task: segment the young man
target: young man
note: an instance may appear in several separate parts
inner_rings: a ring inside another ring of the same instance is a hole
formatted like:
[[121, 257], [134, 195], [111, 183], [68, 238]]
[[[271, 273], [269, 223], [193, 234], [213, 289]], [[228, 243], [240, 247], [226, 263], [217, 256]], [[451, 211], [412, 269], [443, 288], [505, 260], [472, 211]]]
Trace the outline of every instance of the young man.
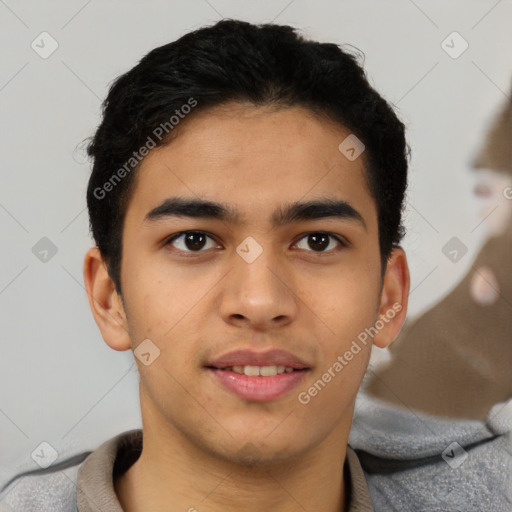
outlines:
[[[399, 243], [404, 233], [401, 216], [407, 179], [407, 149], [403, 126], [385, 100], [371, 87], [355, 58], [335, 45], [304, 40], [290, 26], [252, 25], [242, 21], [224, 20], [150, 52], [135, 67], [115, 81], [104, 104], [103, 119], [88, 150], [95, 161], [87, 195], [92, 233], [96, 244], [85, 256], [84, 278], [91, 309], [105, 342], [114, 350], [133, 350], [139, 372], [142, 429], [121, 433], [78, 461], [66, 492], [59, 485], [40, 510], [119, 511], [288, 511], [357, 512], [373, 510], [367, 484], [356, 453], [347, 445], [356, 395], [367, 367], [372, 345], [386, 347], [397, 335], [406, 317], [409, 282], [407, 259]], [[39, 498], [23, 496], [37, 484], [32, 480], [5, 501], [20, 507]]]

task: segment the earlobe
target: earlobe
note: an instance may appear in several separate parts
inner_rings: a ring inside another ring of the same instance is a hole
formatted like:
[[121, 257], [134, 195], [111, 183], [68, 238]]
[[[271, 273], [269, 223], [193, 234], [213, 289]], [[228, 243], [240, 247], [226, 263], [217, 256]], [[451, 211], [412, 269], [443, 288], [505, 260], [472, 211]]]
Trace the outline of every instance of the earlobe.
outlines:
[[89, 303], [92, 313], [104, 340], [112, 349], [120, 351], [129, 350], [131, 346], [126, 317], [122, 301], [117, 293], [113, 282], [108, 273], [106, 264], [98, 248], [93, 247], [87, 251], [84, 260], [83, 275]]
[[386, 348], [393, 342], [398, 335], [406, 318], [410, 285], [410, 275], [405, 251], [400, 247], [396, 247], [392, 251], [389, 257], [382, 288], [380, 304], [377, 322], [380, 321], [377, 325], [382, 327], [374, 337], [373, 344], [380, 348]]

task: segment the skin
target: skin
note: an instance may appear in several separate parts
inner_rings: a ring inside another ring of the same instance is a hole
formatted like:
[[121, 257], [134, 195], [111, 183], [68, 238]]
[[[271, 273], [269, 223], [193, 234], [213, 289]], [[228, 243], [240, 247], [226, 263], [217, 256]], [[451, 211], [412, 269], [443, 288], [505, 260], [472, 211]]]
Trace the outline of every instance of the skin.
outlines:
[[[383, 349], [396, 337], [405, 319], [410, 281], [404, 249], [394, 248], [381, 283], [376, 205], [366, 185], [363, 157], [350, 162], [337, 148], [350, 131], [299, 106], [280, 110], [235, 103], [191, 115], [180, 124], [178, 135], [168, 146], [151, 150], [138, 171], [136, 188], [129, 203], [123, 229], [122, 300], [116, 292], [98, 248], [90, 248], [84, 260], [84, 278], [91, 308], [106, 343], [114, 350], [134, 350], [143, 339], [151, 339], [161, 353], [148, 367], [136, 358], [140, 377], [140, 398], [143, 427], [143, 450], [139, 459], [115, 482], [116, 493], [126, 511], [163, 510], [172, 502], [173, 510], [227, 511], [236, 510], [285, 512], [300, 509], [330, 512], [345, 510], [346, 493], [343, 469], [356, 394], [366, 370], [371, 350], [371, 341], [305, 406], [298, 401], [298, 393], [307, 390], [350, 346], [353, 340], [397, 303], [403, 307], [376, 335], [372, 342]], [[272, 402], [246, 401], [223, 388], [203, 365], [233, 349], [283, 348], [302, 358], [312, 367], [299, 386]], [[144, 216], [167, 197], [178, 196], [230, 203], [246, 217], [243, 225], [216, 220], [173, 217], [149, 225], [143, 222]], [[295, 201], [323, 198], [343, 199], [351, 204], [363, 217], [367, 229], [352, 219], [325, 218], [271, 228], [270, 218], [275, 209]], [[164, 245], [169, 236], [187, 230], [201, 230], [212, 236], [199, 253], [185, 244], [184, 237]], [[263, 249], [262, 255], [249, 264], [235, 250], [250, 235]], [[322, 230], [347, 239], [350, 245], [344, 248], [333, 237], [323, 253], [306, 235]]]

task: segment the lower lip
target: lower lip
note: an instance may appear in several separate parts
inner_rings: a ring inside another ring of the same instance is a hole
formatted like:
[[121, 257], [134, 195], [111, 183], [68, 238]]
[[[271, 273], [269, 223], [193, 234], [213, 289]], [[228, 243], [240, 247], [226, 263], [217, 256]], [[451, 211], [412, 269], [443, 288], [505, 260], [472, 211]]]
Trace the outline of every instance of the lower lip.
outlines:
[[208, 370], [213, 373], [223, 386], [235, 394], [244, 399], [252, 401], [268, 401], [275, 400], [290, 391], [300, 383], [308, 372], [307, 370], [295, 371], [266, 377], [258, 376], [249, 376], [231, 371], [209, 368]]

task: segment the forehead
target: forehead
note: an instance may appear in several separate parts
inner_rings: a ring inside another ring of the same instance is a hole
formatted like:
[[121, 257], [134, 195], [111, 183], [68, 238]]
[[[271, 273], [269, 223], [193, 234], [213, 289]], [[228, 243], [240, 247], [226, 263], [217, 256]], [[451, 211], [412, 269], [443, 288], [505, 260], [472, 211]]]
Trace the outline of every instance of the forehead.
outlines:
[[255, 216], [261, 220], [263, 211], [268, 211], [269, 222], [274, 205], [329, 196], [357, 204], [371, 216], [374, 205], [366, 183], [364, 154], [352, 161], [339, 151], [339, 145], [351, 134], [348, 129], [303, 107], [256, 107], [248, 104], [232, 103], [195, 113], [182, 121], [170, 144], [152, 150], [139, 166], [134, 191], [126, 214], [142, 220], [147, 212], [170, 196], [207, 199], [232, 203], [244, 212], [244, 220]]

